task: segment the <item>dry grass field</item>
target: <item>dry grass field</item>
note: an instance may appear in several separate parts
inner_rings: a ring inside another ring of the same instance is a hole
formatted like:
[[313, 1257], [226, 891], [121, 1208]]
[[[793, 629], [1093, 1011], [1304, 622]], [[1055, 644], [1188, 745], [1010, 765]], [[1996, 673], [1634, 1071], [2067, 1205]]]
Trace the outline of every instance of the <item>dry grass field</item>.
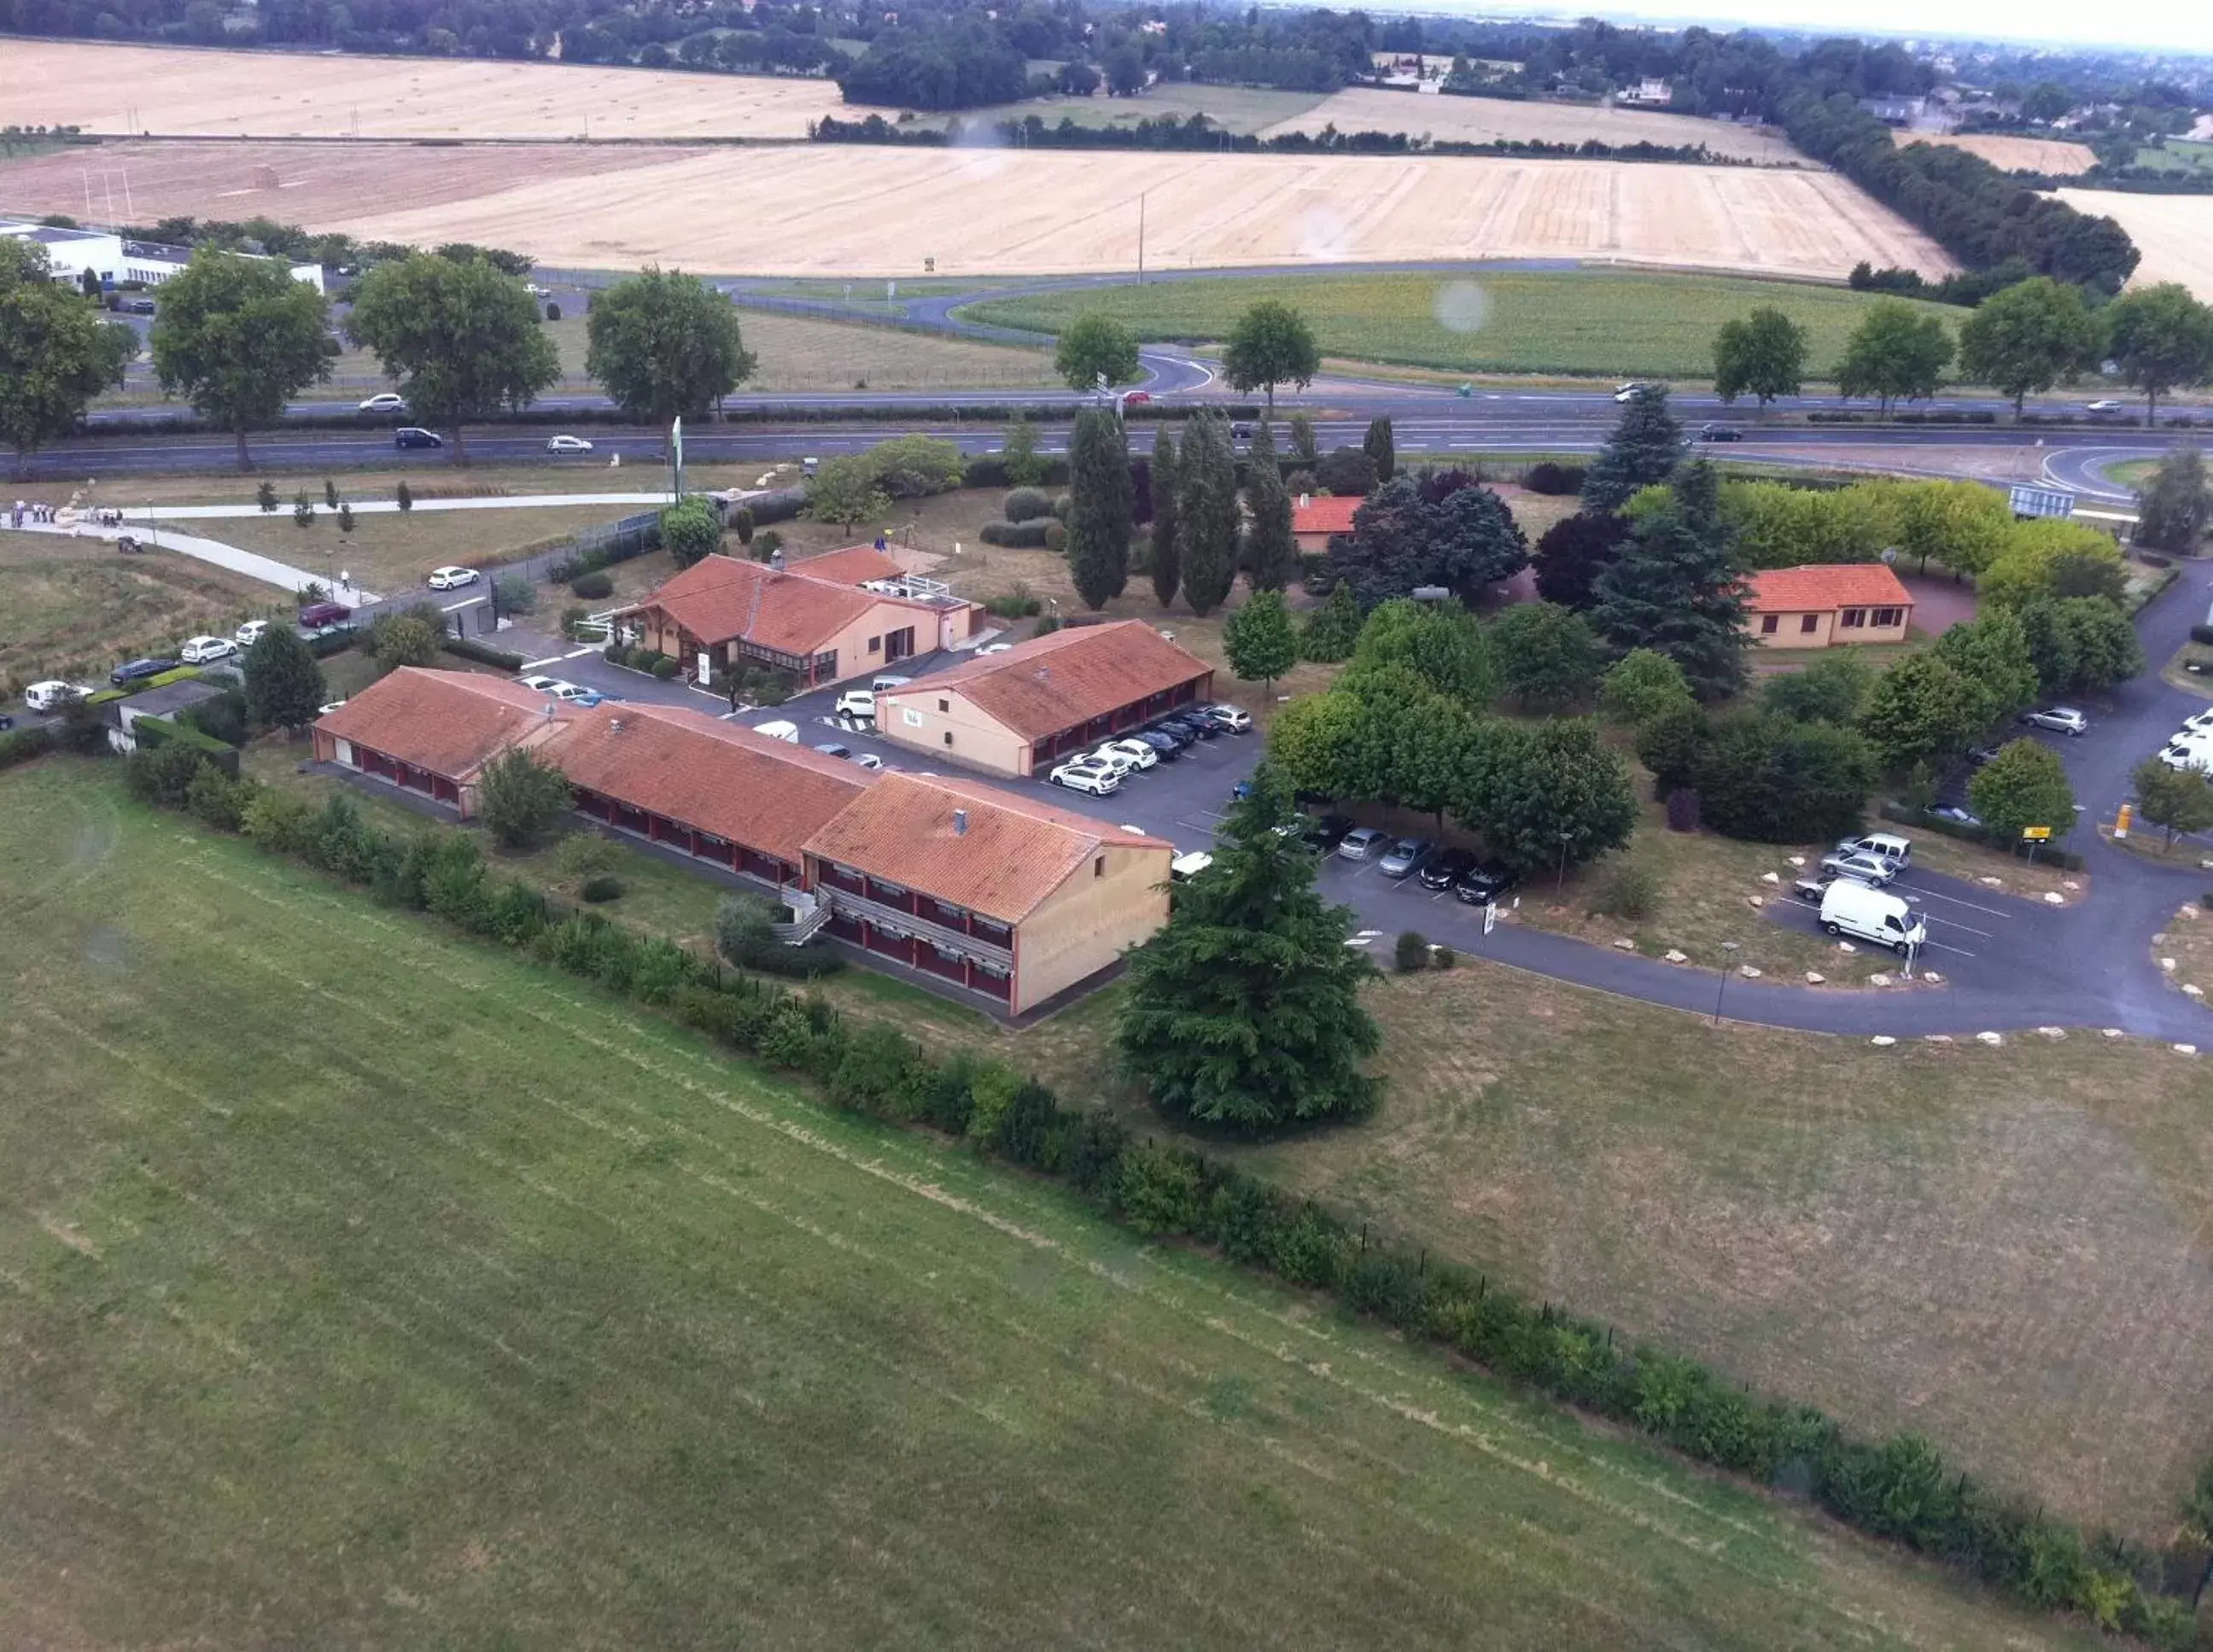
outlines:
[[170, 651], [186, 637], [206, 630], [227, 634], [241, 620], [279, 611], [285, 606], [282, 593], [221, 569], [167, 552], [121, 558], [107, 541], [78, 540], [52, 535], [10, 534], [0, 539], [0, 695], [12, 695], [17, 686], [50, 676], [101, 680], [117, 661], [137, 654]]
[[2143, 258], [2131, 284], [2136, 286], [2173, 281], [2186, 285], [2202, 300], [2213, 301], [2213, 197], [2183, 195], [2167, 196], [2081, 190], [2061, 190], [2058, 197], [2083, 212], [2115, 218], [2141, 248]]
[[1962, 149], [1984, 158], [2002, 169], [2039, 172], [2055, 176], [2066, 176], [2085, 172], [2095, 163], [2095, 155], [2087, 145], [2071, 142], [1987, 134], [1947, 135], [1915, 133], [1898, 135], [1901, 143], [1920, 142]]
[[6, 45], [6, 75], [0, 81], [0, 125], [76, 125], [95, 132], [232, 137], [506, 138], [804, 137], [808, 121], [843, 106], [836, 85], [826, 80], [707, 75], [595, 66], [165, 48], [15, 39]]
[[1644, 142], [1667, 146], [1702, 144], [1715, 154], [1776, 165], [1813, 166], [1777, 133], [1681, 115], [1643, 110], [1459, 96], [1422, 95], [1356, 88], [1337, 92], [1296, 118], [1281, 121], [1265, 131], [1268, 137], [1295, 131], [1317, 132], [1332, 124], [1341, 132], [1375, 131], [1429, 134], [1436, 139], [1474, 142], [1511, 140], [1576, 143], [1594, 139], [1618, 145]]

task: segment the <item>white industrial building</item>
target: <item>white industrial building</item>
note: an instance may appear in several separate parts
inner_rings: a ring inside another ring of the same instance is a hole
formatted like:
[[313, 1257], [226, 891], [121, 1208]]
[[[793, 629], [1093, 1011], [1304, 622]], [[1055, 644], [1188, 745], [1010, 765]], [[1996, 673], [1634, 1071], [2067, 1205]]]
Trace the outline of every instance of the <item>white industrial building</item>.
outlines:
[[[52, 227], [22, 219], [0, 218], [0, 236], [33, 241], [45, 248], [55, 278], [76, 283], [88, 268], [105, 288], [132, 283], [155, 288], [182, 271], [190, 258], [191, 248], [126, 240], [114, 234], [94, 229]], [[292, 277], [323, 290], [324, 278], [320, 265], [291, 264]]]

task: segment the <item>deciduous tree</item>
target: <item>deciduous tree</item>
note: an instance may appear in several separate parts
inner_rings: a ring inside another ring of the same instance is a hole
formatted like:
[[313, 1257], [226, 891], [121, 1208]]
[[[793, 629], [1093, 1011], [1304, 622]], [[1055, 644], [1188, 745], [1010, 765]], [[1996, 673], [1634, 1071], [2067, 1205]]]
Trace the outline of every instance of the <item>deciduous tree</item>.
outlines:
[[1672, 658], [1652, 649], [1635, 649], [1624, 655], [1606, 671], [1600, 686], [1600, 713], [1607, 722], [1621, 727], [1637, 728], [1672, 709], [1695, 705], [1685, 674]]
[[425, 423], [447, 425], [453, 432], [457, 462], [466, 463], [464, 422], [525, 406], [560, 376], [558, 354], [521, 281], [480, 257], [459, 260], [419, 253], [374, 266], [356, 285], [347, 330], [356, 342], [375, 351], [385, 373]]
[[1639, 489], [1667, 480], [1682, 457], [1682, 430], [1669, 408], [1665, 387], [1645, 387], [1636, 391], [1625, 406], [1604, 448], [1585, 472], [1580, 503], [1586, 513], [1618, 512]]
[[879, 485], [875, 470], [866, 454], [838, 455], [823, 461], [814, 476], [808, 479], [805, 488], [807, 513], [815, 520], [835, 522], [849, 533], [857, 522], [882, 515], [889, 510], [892, 501]]
[[2077, 597], [2038, 601], [2019, 609], [2017, 619], [2034, 673], [2037, 695], [2046, 698], [2103, 690], [2143, 672], [2147, 663], [2140, 639], [2132, 625], [2116, 605], [2103, 597]]
[[1585, 698], [1596, 686], [1603, 661], [1597, 639], [1581, 616], [1551, 602], [1537, 601], [1509, 607], [1489, 628], [1489, 641], [1505, 690], [1526, 706], [1558, 706]]
[[1073, 391], [1089, 392], [1102, 384], [1110, 387], [1136, 381], [1143, 375], [1137, 341], [1125, 324], [1106, 314], [1094, 311], [1076, 317], [1059, 336], [1055, 351], [1055, 370]]
[[1499, 696], [1502, 680], [1486, 635], [1470, 613], [1456, 606], [1396, 599], [1380, 605], [1363, 622], [1349, 668], [1340, 681], [1356, 687], [1366, 674], [1387, 668], [1405, 668], [1427, 689], [1476, 709], [1487, 706]]
[[1254, 594], [1228, 617], [1224, 627], [1223, 643], [1231, 668], [1241, 680], [1263, 680], [1271, 692], [1273, 681], [1286, 674], [1298, 659], [1297, 639], [1279, 590], [1264, 589]]
[[1972, 622], [1953, 625], [1938, 639], [1934, 653], [1951, 665], [1976, 689], [1982, 704], [1982, 722], [1989, 727], [2011, 717], [2039, 696], [2039, 670], [2026, 629], [2019, 614], [1993, 607]]
[[1116, 1039], [1123, 1061], [1169, 1119], [1253, 1135], [1295, 1125], [1365, 1116], [1374, 1106], [1379, 1085], [1361, 1065], [1380, 1048], [1380, 1033], [1360, 1001], [1360, 988], [1375, 972], [1363, 954], [1344, 945], [1351, 914], [1324, 903], [1313, 887], [1316, 861], [1286, 828], [1297, 820], [1285, 781], [1264, 763], [1247, 796], [1234, 804], [1214, 844], [1212, 865], [1181, 887], [1166, 925], [1129, 957], [1129, 988]]
[[194, 253], [185, 270], [165, 283], [150, 341], [156, 375], [165, 392], [183, 395], [204, 418], [234, 434], [240, 469], [250, 466], [247, 432], [277, 424], [291, 398], [310, 385], [329, 379], [336, 347], [329, 337], [329, 304], [320, 290], [292, 277], [286, 260], [250, 258], [204, 247]]
[[2213, 515], [2213, 492], [2209, 492], [2204, 457], [2195, 447], [2173, 449], [2161, 460], [2137, 495], [2140, 518], [2133, 538], [2138, 546], [2179, 554], [2194, 554]]
[[1743, 317], [1724, 324], [1715, 340], [1716, 392], [1722, 400], [1730, 404], [1747, 393], [1755, 397], [1763, 411], [1775, 398], [1800, 393], [1809, 342], [1808, 331], [1777, 308], [1759, 306]]
[[514, 747], [493, 759], [482, 771], [478, 788], [478, 814], [499, 844], [510, 850], [527, 849], [540, 840], [571, 807], [570, 788], [561, 771], [526, 748]]
[[243, 658], [244, 691], [248, 716], [259, 726], [283, 728], [296, 734], [315, 720], [328, 695], [321, 668], [306, 643], [290, 625], [271, 624], [251, 646]]
[[2010, 285], [1984, 299], [1960, 326], [1959, 342], [1961, 375], [1971, 381], [1989, 384], [2013, 399], [2018, 422], [2026, 394], [2043, 391], [2094, 364], [2098, 351], [2098, 329], [2078, 287], [2041, 276]]
[[52, 282], [45, 248], [36, 242], [10, 238], [0, 241], [0, 430], [14, 449], [17, 469], [46, 442], [74, 431], [91, 399], [120, 381], [137, 348], [129, 329], [103, 323], [82, 300]]
[[1264, 389], [1269, 417], [1272, 417], [1274, 391], [1278, 383], [1289, 382], [1303, 390], [1320, 370], [1320, 352], [1311, 330], [1298, 311], [1277, 301], [1264, 299], [1249, 307], [1234, 325], [1222, 352], [1224, 375], [1233, 387], [1242, 393]]
[[1729, 836], [1758, 841], [1797, 844], [1843, 832], [1859, 818], [1877, 777], [1877, 760], [1869, 742], [1856, 729], [1830, 722], [1806, 722], [1763, 710], [1716, 719], [1697, 763], [1695, 779], [1704, 822]]
[[2159, 398], [2173, 390], [2201, 382], [2213, 371], [2213, 308], [2198, 302], [2186, 287], [2173, 282], [2126, 291], [2104, 311], [2108, 352], [2119, 365], [2124, 379], [2147, 394], [2147, 426], [2156, 424]]
[[1323, 605], [1309, 613], [1301, 631], [1302, 657], [1318, 663], [1334, 663], [1350, 657], [1356, 643], [1363, 622], [1358, 603], [1350, 584], [1341, 582], [1332, 586]]
[[2047, 826], [2054, 836], [2064, 837], [2073, 827], [2075, 798], [2058, 754], [2036, 741], [2024, 738], [2010, 741], [1976, 771], [1967, 788], [1970, 807], [1995, 836], [2003, 841], [2017, 841], [2025, 827]]
[[1127, 440], [1120, 417], [1106, 408], [1085, 408], [1076, 415], [1070, 443], [1070, 493], [1067, 547], [1071, 577], [1077, 593], [1090, 608], [1100, 609], [1126, 587], [1129, 541], [1132, 531], [1133, 497]]
[[757, 358], [744, 348], [738, 312], [723, 293], [690, 274], [650, 267], [595, 295], [587, 320], [586, 371], [625, 413], [661, 426], [674, 442], [673, 424], [679, 417], [703, 417], [754, 371]]
[[2131, 778], [2140, 817], [2163, 830], [2167, 847], [2171, 848], [2179, 835], [2213, 829], [2213, 779], [2200, 769], [2172, 769], [2155, 756], [2145, 759], [2132, 770]]
[[1903, 773], [1921, 764], [1935, 764], [1964, 749], [1982, 728], [1984, 701], [1980, 691], [1946, 661], [1929, 653], [1909, 656], [1880, 675], [1860, 716], [1860, 728], [1871, 741], [1886, 771]]
[[1627, 843], [1639, 812], [1627, 765], [1600, 741], [1595, 721], [1589, 718], [1555, 718], [1526, 730], [1501, 723], [1484, 760], [1471, 764], [1465, 796], [1454, 812], [1510, 863], [1527, 872], [1577, 867]]
[[1579, 511], [1554, 523], [1538, 541], [1533, 558], [1537, 590], [1543, 599], [1577, 611], [1588, 609], [1595, 602], [1594, 584], [1599, 576], [1617, 559], [1631, 533], [1631, 524], [1616, 514]]
[[1881, 415], [1887, 418], [1897, 399], [1923, 399], [1934, 394], [1954, 354], [1953, 338], [1937, 316], [1923, 314], [1902, 299], [1880, 299], [1872, 304], [1847, 341], [1844, 355], [1836, 371], [1839, 393], [1848, 399], [1873, 395], [1878, 399]]
[[692, 496], [664, 508], [659, 515], [661, 544], [680, 570], [721, 550], [724, 527], [712, 504], [704, 497]]
[[1875, 673], [1856, 652], [1848, 649], [1834, 649], [1800, 671], [1778, 674], [1765, 680], [1759, 696], [1761, 709], [1798, 722], [1822, 722], [1842, 726], [1853, 726], [1873, 686]]
[[1247, 457], [1245, 500], [1248, 522], [1246, 532], [1244, 561], [1250, 583], [1257, 590], [1279, 591], [1288, 585], [1300, 569], [1300, 554], [1293, 530], [1293, 509], [1277, 458], [1269, 426], [1264, 420], [1256, 433]]

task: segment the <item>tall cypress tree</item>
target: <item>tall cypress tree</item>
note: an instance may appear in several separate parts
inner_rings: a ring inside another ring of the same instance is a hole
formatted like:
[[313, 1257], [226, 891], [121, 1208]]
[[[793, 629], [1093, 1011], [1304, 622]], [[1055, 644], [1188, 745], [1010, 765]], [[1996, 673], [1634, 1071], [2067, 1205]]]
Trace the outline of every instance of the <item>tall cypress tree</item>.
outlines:
[[1126, 436], [1120, 418], [1109, 409], [1085, 409], [1076, 416], [1070, 445], [1070, 495], [1067, 547], [1071, 576], [1077, 592], [1089, 607], [1097, 610], [1121, 593], [1126, 585], [1128, 551], [1133, 516], [1132, 485]]
[[1707, 698], [1734, 692], [1747, 678], [1742, 596], [1719, 505], [1717, 479], [1710, 465], [1701, 460], [1686, 466], [1671, 487], [1668, 503], [1637, 526], [1620, 556], [1594, 582], [1595, 606], [1590, 616], [1594, 627], [1620, 651], [1649, 647], [1675, 661], [1695, 692]]
[[1379, 483], [1389, 481], [1395, 472], [1395, 442], [1393, 424], [1388, 416], [1373, 418], [1363, 437], [1363, 448], [1375, 462]]
[[1177, 499], [1180, 479], [1180, 461], [1172, 433], [1164, 428], [1159, 430], [1153, 452], [1149, 482], [1153, 515], [1150, 533], [1150, 577], [1157, 600], [1164, 609], [1173, 601], [1180, 583], [1180, 551]]
[[1181, 479], [1177, 503], [1184, 593], [1194, 613], [1202, 617], [1221, 603], [1232, 588], [1238, 564], [1240, 524], [1234, 460], [1227, 422], [1219, 412], [1206, 411], [1192, 420], [1187, 430], [1180, 463]]
[[1253, 590], [1283, 590], [1299, 570], [1299, 552], [1293, 531], [1291, 503], [1277, 457], [1269, 425], [1262, 423], [1248, 451], [1246, 503], [1251, 518], [1247, 534], [1245, 564]]
[[1664, 387], [1645, 387], [1632, 394], [1602, 451], [1587, 472], [1580, 503], [1587, 512], [1615, 512], [1640, 488], [1667, 480], [1682, 456], [1682, 428], [1667, 407], [1667, 392]]

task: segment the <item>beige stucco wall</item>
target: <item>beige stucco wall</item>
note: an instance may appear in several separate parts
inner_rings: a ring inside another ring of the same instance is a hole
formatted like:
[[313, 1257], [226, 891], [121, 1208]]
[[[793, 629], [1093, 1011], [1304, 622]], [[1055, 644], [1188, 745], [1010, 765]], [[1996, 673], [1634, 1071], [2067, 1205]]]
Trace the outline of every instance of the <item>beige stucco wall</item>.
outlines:
[[1839, 626], [1838, 611], [1817, 613], [1817, 628], [1811, 633], [1801, 631], [1802, 613], [1783, 613], [1775, 616], [1779, 622], [1776, 633], [1768, 636], [1760, 630], [1766, 615], [1748, 615], [1746, 626], [1755, 645], [1781, 649], [1825, 649], [1832, 645], [1904, 643], [1907, 638], [1911, 616], [1911, 607], [1902, 608], [1899, 623], [1888, 626], [1863, 625], [1848, 630]]
[[[1125, 950], [1145, 941], [1167, 920], [1170, 849], [1106, 844], [1018, 927], [1015, 1011], [1025, 1010], [1113, 963]], [[1095, 875], [1092, 865], [1102, 855], [1106, 863], [1104, 875]]]
[[[883, 649], [870, 653], [869, 641], [901, 629], [913, 628], [915, 654], [924, 654], [943, 645], [941, 611], [928, 607], [886, 600], [875, 603], [813, 651], [818, 653], [834, 647], [838, 653], [838, 678], [827, 680], [844, 681], [887, 669]], [[696, 650], [686, 644], [679, 627], [658, 609], [648, 609], [639, 616], [648, 645], [678, 659], [686, 671], [696, 667]], [[734, 646], [715, 649], [718, 661], [725, 662]], [[958, 631], [954, 639], [966, 635], [965, 630]]]
[[[877, 694], [877, 736], [909, 747], [1007, 775], [1018, 776], [1027, 773], [1031, 743], [978, 709], [956, 691], [932, 691], [924, 679], [909, 688]], [[954, 737], [949, 746], [943, 737], [949, 732]], [[940, 712], [941, 701], [948, 710]]]

